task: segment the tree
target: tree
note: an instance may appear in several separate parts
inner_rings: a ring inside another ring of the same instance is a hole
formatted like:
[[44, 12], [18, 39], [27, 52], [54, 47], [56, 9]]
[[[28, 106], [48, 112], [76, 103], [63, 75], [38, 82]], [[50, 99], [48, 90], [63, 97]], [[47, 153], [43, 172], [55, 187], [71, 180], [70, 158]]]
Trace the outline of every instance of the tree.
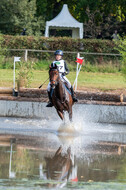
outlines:
[[4, 39], [2, 35], [0, 33], [0, 64], [3, 64], [5, 59], [6, 52], [6, 48], [3, 48], [2, 44], [3, 44]]
[[[16, 0], [0, 0], [0, 19], [1, 17], [0, 26], [0, 32], [7, 34], [20, 34], [23, 28], [27, 28], [27, 35], [40, 35], [40, 29], [44, 34], [45, 26], [45, 21], [48, 21], [54, 18], [61, 11], [63, 4], [68, 4], [69, 9], [72, 16], [80, 22], [84, 23], [87, 28], [87, 32], [95, 38], [99, 30], [105, 32], [103, 31], [107, 32], [109, 36], [114, 27], [116, 22], [116, 27], [120, 28], [120, 32], [125, 31], [124, 24], [121, 25], [120, 23], [124, 22], [126, 14], [126, 0], [96, 0], [98, 1], [90, 0], [49, 0], [51, 1], [45, 0], [20, 0], [22, 1]], [[107, 27], [109, 31], [105, 31]], [[107, 26], [109, 25], [109, 28]]]
[[115, 40], [115, 44], [117, 45], [116, 49], [118, 50], [122, 57], [121, 61], [122, 65], [122, 72], [126, 80], [126, 37], [123, 38], [120, 38], [120, 40]]
[[68, 6], [72, 13], [73, 11], [73, 6], [75, 6], [75, 5], [77, 1], [78, 0], [49, 0], [51, 1], [45, 0], [36, 0], [37, 8], [37, 14], [38, 16], [42, 16], [45, 17], [45, 20], [48, 21], [52, 19], [56, 16], [58, 15], [61, 10], [63, 6], [63, 4], [68, 4]]
[[[119, 28], [121, 33], [122, 33], [120, 26], [120, 23], [124, 20], [126, 13], [126, 11], [125, 0], [119, 1], [121, 0], [96, 0], [98, 1], [90, 0], [52, 0], [48, 1], [46, 0], [40, 1], [42, 0], [37, 0], [37, 11], [38, 15], [44, 16], [46, 21], [48, 21], [54, 18], [61, 11], [63, 4], [68, 4], [69, 9], [74, 18], [78, 20], [80, 22], [84, 23], [84, 29], [85, 35], [89, 35], [93, 37], [93, 38], [96, 37], [99, 31], [103, 33], [103, 37], [108, 38], [109, 38], [114, 30]], [[122, 26], [124, 29], [123, 25]]]
[[86, 0], [79, 0], [76, 5], [76, 7], [74, 13], [76, 18], [77, 18], [77, 16], [79, 21], [84, 23], [85, 29], [84, 28], [85, 34], [89, 34], [93, 37], [97, 37], [96, 36], [98, 33], [98, 31], [102, 32], [104, 38], [110, 38], [110, 37], [115, 29], [117, 29], [120, 34], [122, 34], [124, 30], [125, 32], [124, 26], [125, 25], [121, 23], [125, 21], [124, 20], [126, 15], [126, 4], [125, 0], [120, 1], [118, 0], [99, 0], [95, 1], [91, 0], [90, 1]]
[[40, 31], [44, 26], [44, 21], [42, 17], [37, 17], [36, 14], [36, 0], [20, 0], [22, 1], [16, 0], [12, 0], [4, 1], [6, 0], [1, 0], [0, 3], [0, 19], [1, 17], [0, 26], [0, 30], [2, 33], [9, 34], [21, 34], [21, 30], [22, 32], [23, 28], [26, 28], [27, 35], [40, 35]]

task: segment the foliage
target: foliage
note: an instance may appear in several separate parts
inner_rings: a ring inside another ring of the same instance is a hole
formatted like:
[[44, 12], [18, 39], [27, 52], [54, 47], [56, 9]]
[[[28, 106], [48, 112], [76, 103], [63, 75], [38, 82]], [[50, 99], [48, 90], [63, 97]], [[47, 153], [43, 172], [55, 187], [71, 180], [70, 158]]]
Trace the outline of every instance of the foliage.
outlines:
[[50, 67], [51, 62], [46, 60], [41, 60], [43, 61], [37, 61], [34, 65], [34, 69], [37, 70], [49, 70], [49, 65]]
[[[123, 31], [125, 34], [125, 27], [124, 29], [126, 11], [125, 0], [96, 0], [98, 1], [90, 0], [91, 1], [85, 0], [49, 0], [51, 1], [45, 0], [10, 0], [4, 1], [6, 0], [0, 0], [0, 19], [1, 17], [0, 25], [0, 29], [3, 34], [7, 34], [20, 35], [24, 27], [27, 29], [27, 35], [44, 35], [45, 29], [45, 22], [50, 20], [54, 18], [54, 17], [58, 15], [62, 8], [63, 4], [68, 4], [68, 7], [72, 16], [80, 22], [84, 23], [84, 36], [89, 37], [96, 38], [99, 31], [102, 32], [104, 38], [110, 38], [112, 34], [115, 29], [119, 30], [119, 33], [123, 34]], [[60, 31], [56, 32], [61, 35]]]
[[125, 78], [126, 78], [126, 37], [122, 38], [120, 38], [119, 42], [118, 40], [114, 42], [118, 45], [116, 48], [120, 53], [122, 57], [121, 61], [122, 63], [122, 72]]
[[7, 47], [9, 49], [27, 49], [46, 50], [52, 50], [61, 49], [64, 51], [76, 51], [85, 52], [110, 53], [116, 53], [117, 51], [113, 49], [115, 47], [115, 43], [113, 41], [107, 40], [88, 39], [74, 39], [67, 37], [61, 37], [53, 38], [55, 37], [49, 38], [42, 37], [24, 36], [17, 36], [5, 35], [3, 37], [4, 39], [3, 43], [3, 47]]
[[29, 87], [30, 87], [31, 82], [33, 78], [33, 62], [22, 62], [22, 61], [18, 63], [18, 67], [17, 67], [18, 69], [17, 82], [20, 88], [22, 86]]
[[[81, 71], [91, 72], [96, 73], [96, 72], [105, 73], [117, 73], [123, 70], [120, 65], [121, 64], [112, 64], [112, 62], [106, 62], [103, 64], [93, 64], [89, 62], [85, 62], [82, 67]], [[32, 79], [33, 70], [47, 71], [49, 70], [49, 66], [51, 63], [51, 61], [49, 60], [38, 60], [37, 62], [37, 59], [35, 63], [34, 61], [34, 64], [31, 62], [30, 61], [27, 63], [24, 62], [23, 64], [22, 61], [18, 67], [17, 65], [17, 69], [21, 71], [20, 72], [18, 77], [19, 79], [19, 76], [22, 76], [22, 78], [25, 78], [25, 76], [27, 73], [26, 71], [29, 67], [30, 69], [28, 76], [30, 74], [29, 78]], [[0, 69], [13, 69], [13, 65], [11, 60], [11, 65], [9, 61], [4, 65], [6, 66], [2, 65], [4, 64], [0, 65]], [[76, 63], [72, 63], [67, 63], [70, 71], [76, 71]], [[24, 68], [26, 69], [23, 69]]]
[[26, 173], [29, 173], [33, 171], [34, 167], [34, 157], [30, 157], [32, 156], [30, 155], [28, 150], [26, 149], [17, 149], [17, 152], [16, 150], [13, 158], [13, 166], [15, 173], [16, 171], [17, 176], [21, 178], [22, 174], [22, 172], [26, 171], [24, 172], [26, 172], [23, 176], [28, 174]]
[[[99, 32], [102, 32], [103, 38], [111, 39], [111, 36], [115, 29], [117, 29], [120, 33], [121, 35], [124, 31], [125, 33], [124, 29], [123, 24], [121, 25], [125, 19], [126, 11], [125, 0], [119, 1], [121, 0], [110, 0], [112, 1], [106, 0], [96, 0], [98, 1], [90, 0], [91, 1], [85, 0], [54, 0], [46, 1], [48, 0], [40, 1], [42, 0], [37, 0], [37, 9], [38, 15], [45, 16], [45, 20], [50, 20], [57, 16], [61, 10], [64, 3], [69, 5], [68, 6], [69, 10], [73, 17], [79, 21], [80, 22], [84, 23], [84, 37], [87, 38], [96, 38]], [[57, 35], [61, 35], [59, 31], [57, 29]]]
[[84, 71], [96, 73], [96, 72], [99, 73], [97, 72], [102, 73], [116, 73], [120, 72], [120, 65], [114, 65], [110, 63], [99, 65], [95, 64], [93, 65], [89, 63], [86, 63], [82, 69]]
[[4, 39], [2, 35], [0, 33], [0, 64], [3, 64], [5, 59], [6, 50], [5, 46], [4, 49], [2, 46]]
[[20, 0], [22, 1], [16, 0], [10, 0], [6, 1], [2, 0], [0, 2], [0, 17], [1, 19], [0, 24], [0, 28], [1, 32], [7, 34], [11, 34], [15, 35], [16, 34], [20, 35], [24, 27], [26, 30], [27, 35], [40, 35], [41, 33], [41, 29], [44, 25], [43, 18], [41, 17], [37, 17], [36, 14], [36, 0]]
[[[37, 52], [29, 51], [28, 54], [28, 59], [32, 58], [32, 60], [35, 58], [39, 60], [47, 60], [53, 61], [54, 57], [54, 51], [57, 49], [62, 49], [63, 51], [67, 51], [80, 52], [81, 56], [85, 56], [86, 61], [91, 62], [92, 62], [92, 64], [96, 63], [96, 56], [87, 54], [87, 55], [82, 52], [91, 53], [91, 52], [96, 53], [117, 53], [119, 52], [113, 48], [116, 46], [114, 41], [107, 40], [87, 39], [74, 39], [66, 37], [50, 38], [41, 37], [25, 36], [16, 36], [4, 35], [4, 40], [2, 45], [3, 47], [7, 47], [9, 49], [29, 49], [53, 51], [52, 52]], [[74, 54], [69, 54], [64, 53], [64, 59], [68, 61], [70, 63], [76, 60], [76, 53]], [[15, 55], [15, 54], [20, 57], [24, 57], [24, 51], [8, 51], [8, 57], [16, 56]], [[114, 59], [114, 56], [113, 58], [110, 59]]]

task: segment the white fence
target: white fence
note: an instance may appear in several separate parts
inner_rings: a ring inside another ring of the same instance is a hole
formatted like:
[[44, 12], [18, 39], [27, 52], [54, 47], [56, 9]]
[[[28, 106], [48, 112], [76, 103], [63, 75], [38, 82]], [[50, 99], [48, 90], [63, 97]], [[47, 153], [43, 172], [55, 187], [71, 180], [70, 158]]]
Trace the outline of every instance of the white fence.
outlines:
[[[29, 49], [8, 49], [8, 51], [13, 51], [18, 52], [16, 51], [23, 52], [24, 52], [24, 59], [27, 63], [28, 59], [28, 52], [32, 52], [47, 53], [53, 53], [56, 51], [50, 50], [43, 50]], [[81, 54], [86, 55], [92, 55], [97, 56], [95, 55], [100, 56], [116, 56], [120, 57], [122, 55], [120, 54], [105, 53], [101, 53], [87, 52], [81, 52], [83, 51], [80, 52], [66, 51], [64, 51], [64, 54], [76, 54], [76, 56], [79, 52], [80, 54], [81, 57]]]

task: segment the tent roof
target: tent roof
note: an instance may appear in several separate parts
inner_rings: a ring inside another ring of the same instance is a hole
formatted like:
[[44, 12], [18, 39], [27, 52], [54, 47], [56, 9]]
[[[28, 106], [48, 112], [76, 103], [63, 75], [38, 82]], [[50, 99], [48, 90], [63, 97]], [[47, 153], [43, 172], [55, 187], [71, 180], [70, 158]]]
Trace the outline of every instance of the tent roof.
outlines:
[[83, 25], [83, 23], [78, 22], [70, 13], [68, 9], [68, 8], [67, 4], [64, 4], [62, 9], [60, 13], [53, 19], [49, 21], [46, 22], [46, 25], [49, 26], [64, 27], [75, 28], [82, 27]]

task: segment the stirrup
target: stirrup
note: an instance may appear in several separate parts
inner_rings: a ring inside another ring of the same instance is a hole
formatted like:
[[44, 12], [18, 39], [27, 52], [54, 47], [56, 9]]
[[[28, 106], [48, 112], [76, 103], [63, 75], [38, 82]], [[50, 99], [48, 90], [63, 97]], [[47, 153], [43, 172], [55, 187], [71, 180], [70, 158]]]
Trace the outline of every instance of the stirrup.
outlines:
[[53, 106], [52, 102], [47, 102], [49, 103], [45, 106], [48, 107], [53, 107]]

